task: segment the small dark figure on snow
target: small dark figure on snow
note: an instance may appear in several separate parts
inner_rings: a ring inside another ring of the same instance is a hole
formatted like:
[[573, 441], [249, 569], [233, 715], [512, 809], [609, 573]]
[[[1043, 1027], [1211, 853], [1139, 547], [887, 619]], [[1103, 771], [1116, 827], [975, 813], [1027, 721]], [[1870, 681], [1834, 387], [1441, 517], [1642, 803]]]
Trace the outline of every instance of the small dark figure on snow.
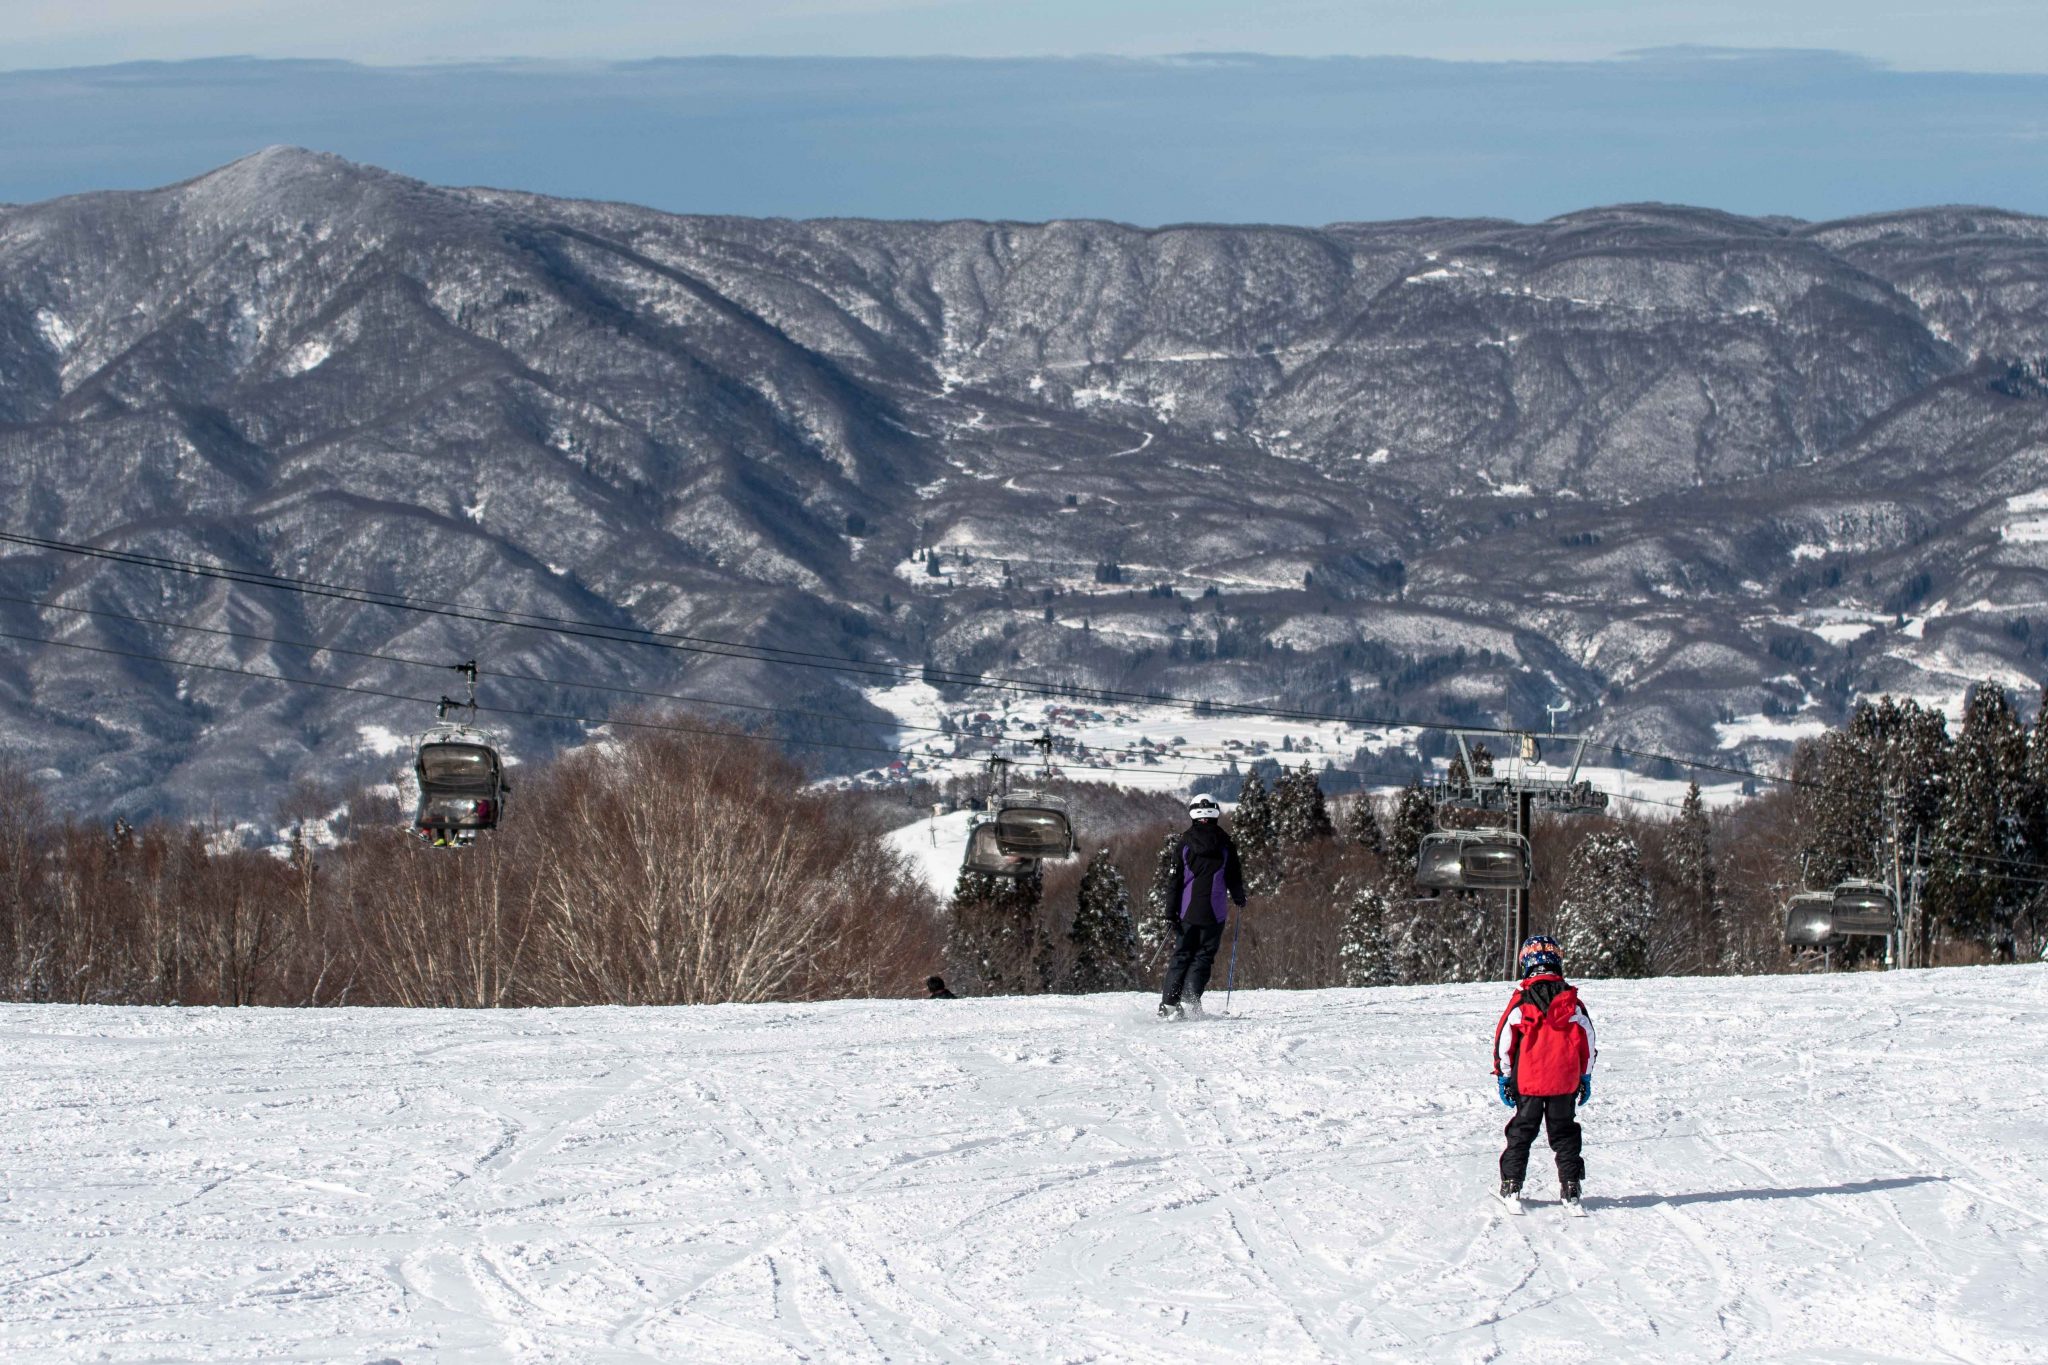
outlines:
[[1521, 979], [1497, 1025], [1494, 1042], [1496, 1084], [1501, 1101], [1515, 1111], [1504, 1132], [1508, 1143], [1500, 1158], [1500, 1196], [1513, 1212], [1521, 1212], [1521, 1193], [1533, 1142], [1540, 1128], [1545, 1128], [1556, 1163], [1562, 1200], [1569, 1212], [1579, 1213], [1583, 1177], [1582, 1136], [1574, 1108], [1591, 1100], [1593, 1062], [1597, 1054], [1593, 1023], [1575, 988], [1563, 980], [1561, 951], [1555, 939], [1539, 935], [1526, 940], [1519, 953]]
[[1187, 808], [1192, 822], [1173, 852], [1178, 872], [1170, 884], [1166, 907], [1178, 926], [1178, 938], [1166, 972], [1159, 1011], [1161, 1019], [1202, 1014], [1201, 1003], [1223, 935], [1231, 906], [1244, 907], [1246, 897], [1241, 865], [1235, 845], [1220, 825], [1221, 807], [1205, 795], [1194, 800]]
[[929, 999], [954, 999], [958, 997], [947, 987], [942, 977], [937, 975], [928, 977], [926, 984]]

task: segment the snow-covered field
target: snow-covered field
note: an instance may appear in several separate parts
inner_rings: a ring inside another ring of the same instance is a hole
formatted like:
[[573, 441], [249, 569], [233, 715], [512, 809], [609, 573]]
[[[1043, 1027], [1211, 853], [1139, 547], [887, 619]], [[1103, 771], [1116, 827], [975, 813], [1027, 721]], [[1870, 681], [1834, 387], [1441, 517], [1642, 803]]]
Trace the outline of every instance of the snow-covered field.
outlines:
[[0, 1358], [24, 1361], [1327, 1361], [2039, 1361], [2048, 1355], [2048, 1092], [2039, 1057], [2048, 1026], [2048, 968], [1590, 985], [1604, 1051], [1587, 1130], [1590, 1218], [1564, 1220], [1540, 1143], [1529, 1218], [1506, 1220], [1488, 1198], [1500, 1122], [1485, 1058], [1501, 986], [1239, 995], [1232, 1019], [1163, 1026], [1138, 996], [514, 1013], [170, 1010], [0, 1006]]
[[928, 817], [890, 832], [883, 841], [888, 848], [904, 856], [934, 894], [942, 898], [950, 898], [958, 882], [969, 830], [978, 813], [964, 810]]
[[[1085, 758], [1064, 749], [1058, 765], [1067, 777], [1153, 790], [1181, 791], [1194, 779], [1269, 756], [1288, 765], [1348, 764], [1358, 749], [1410, 746], [1418, 732], [1411, 729], [1384, 730], [1338, 721], [1317, 722], [1244, 715], [1201, 717], [1180, 706], [1136, 705], [1093, 710], [1030, 698], [993, 698], [949, 704], [927, 683], [908, 682], [866, 692], [867, 699], [905, 725], [893, 741], [913, 756], [906, 762], [910, 774], [939, 780], [979, 769], [990, 752], [998, 748], [1017, 759], [1020, 780], [1036, 762], [1022, 742], [1049, 729], [1064, 746], [1077, 743], [1087, 750]], [[931, 732], [947, 720], [964, 732], [972, 731], [982, 715], [979, 733], [964, 733], [960, 740]]]
[[[1376, 727], [1340, 721], [1305, 721], [1248, 715], [1198, 716], [1179, 706], [1135, 705], [1091, 712], [1030, 697], [949, 703], [925, 682], [909, 682], [866, 692], [867, 699], [905, 725], [892, 741], [910, 754], [902, 775], [940, 781], [979, 770], [996, 748], [1014, 759], [1020, 784], [1028, 779], [1036, 761], [1022, 741], [1049, 728], [1060, 741], [1085, 745], [1086, 758], [1061, 757], [1060, 770], [1069, 779], [1169, 792], [1187, 791], [1194, 780], [1269, 758], [1285, 766], [1347, 766], [1360, 749], [1412, 755], [1418, 729]], [[1672, 812], [1685, 797], [1690, 776], [1659, 778], [1589, 763], [1576, 772], [1634, 811], [1654, 817]], [[1709, 772], [1698, 774], [1706, 804], [1725, 807], [1743, 799], [1742, 781]], [[1569, 753], [1559, 752], [1528, 768], [1526, 775], [1563, 780], [1571, 776]], [[964, 732], [978, 724], [981, 731], [958, 740], [932, 731], [947, 720]], [[1736, 726], [1724, 749], [1754, 736]], [[1449, 765], [1440, 757], [1427, 766], [1440, 777]], [[1799, 727], [1791, 739], [1819, 732]], [[1374, 787], [1380, 791], [1398, 790], [1399, 783]], [[1426, 765], [1412, 757], [1418, 775]]]

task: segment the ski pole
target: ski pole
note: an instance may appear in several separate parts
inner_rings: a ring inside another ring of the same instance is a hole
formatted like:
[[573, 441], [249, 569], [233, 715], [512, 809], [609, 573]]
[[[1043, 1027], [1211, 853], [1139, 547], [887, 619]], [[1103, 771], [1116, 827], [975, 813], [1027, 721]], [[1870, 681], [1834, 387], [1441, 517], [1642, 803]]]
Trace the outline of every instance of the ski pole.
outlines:
[[1226, 976], [1226, 1003], [1225, 1010], [1226, 1016], [1230, 1011], [1231, 994], [1234, 987], [1234, 969], [1238, 940], [1241, 933], [1241, 919], [1245, 907], [1239, 907], [1239, 916], [1233, 920], [1231, 951]]

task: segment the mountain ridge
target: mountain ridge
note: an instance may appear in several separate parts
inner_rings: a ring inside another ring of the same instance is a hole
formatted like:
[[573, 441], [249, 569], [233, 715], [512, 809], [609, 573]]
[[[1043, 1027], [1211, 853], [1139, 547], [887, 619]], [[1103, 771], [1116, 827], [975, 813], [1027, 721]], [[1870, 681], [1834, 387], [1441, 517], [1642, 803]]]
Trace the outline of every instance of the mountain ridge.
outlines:
[[[301, 149], [273, 148], [162, 190], [93, 194], [0, 210], [0, 497], [8, 528], [433, 596], [456, 594], [521, 610], [892, 660], [1214, 696], [1532, 726], [1560, 691], [1603, 736], [1694, 755], [1767, 759], [1775, 749], [1738, 738], [1744, 717], [1833, 718], [1853, 695], [1886, 688], [1949, 699], [1971, 678], [2029, 679], [2048, 523], [2027, 500], [2048, 485], [2048, 412], [2024, 380], [2048, 349], [2048, 219], [1957, 205], [1797, 226], [1672, 205], [1614, 205], [1535, 223], [1433, 219], [1295, 227], [700, 217], [484, 188], [448, 189]], [[7, 749], [84, 808], [255, 813], [298, 780], [353, 781], [389, 763], [348, 736], [394, 729], [393, 707], [220, 676], [166, 692], [165, 671], [14, 645], [0, 665]], [[189, 584], [14, 552], [0, 559], [12, 596], [411, 655], [490, 656], [549, 677], [803, 705], [847, 718], [784, 727], [794, 743], [876, 743], [887, 719], [843, 684], [726, 658], [698, 661]], [[407, 671], [3, 604], [10, 628], [404, 691]], [[603, 715], [610, 697], [574, 691], [530, 696], [532, 709]], [[580, 726], [541, 721], [513, 728], [534, 749], [577, 740]]]

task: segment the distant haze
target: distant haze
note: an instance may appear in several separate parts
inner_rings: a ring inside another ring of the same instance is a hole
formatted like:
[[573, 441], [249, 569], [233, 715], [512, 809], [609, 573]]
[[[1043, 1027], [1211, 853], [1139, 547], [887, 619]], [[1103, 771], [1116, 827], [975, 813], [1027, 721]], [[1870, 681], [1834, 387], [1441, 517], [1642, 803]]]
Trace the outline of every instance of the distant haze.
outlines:
[[1601, 61], [1453, 62], [1392, 58], [694, 58], [636, 63], [512, 63], [376, 68], [341, 62], [223, 60], [0, 74], [0, 202], [169, 183], [273, 143], [306, 145], [446, 184], [491, 184], [557, 195], [628, 200], [672, 211], [798, 217], [1112, 219], [1149, 225], [1185, 221], [1315, 223], [1430, 215], [1541, 219], [1587, 205], [1652, 200], [1818, 219], [1938, 202], [2048, 212], [2048, 76], [1904, 72], [1835, 53], [1674, 50]]
[[202, 58], [226, 53], [395, 64], [528, 56], [599, 60], [665, 55], [1017, 57], [1084, 54], [1151, 56], [1199, 51], [1254, 51], [1309, 57], [1388, 54], [1454, 60], [1584, 60], [1679, 44], [1785, 49], [1847, 49], [1891, 65], [1920, 70], [2048, 71], [2048, 33], [2038, 0], [1707, 0], [1683, 5], [1626, 0], [1092, 0], [748, 0], [744, 4], [678, 0], [348, 0], [12, 0], [0, 65], [23, 68]]

